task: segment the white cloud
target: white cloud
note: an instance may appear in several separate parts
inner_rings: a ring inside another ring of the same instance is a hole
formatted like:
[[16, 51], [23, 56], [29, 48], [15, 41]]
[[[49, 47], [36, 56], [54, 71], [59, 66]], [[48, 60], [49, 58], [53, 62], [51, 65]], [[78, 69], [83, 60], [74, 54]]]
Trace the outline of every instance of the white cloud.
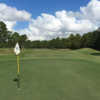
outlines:
[[[100, 24], [100, 1], [98, 0], [91, 0], [86, 6], [82, 7], [80, 7], [80, 11], [76, 12], [63, 10], [64, 11], [56, 11], [54, 15], [45, 13], [43, 13], [35, 19], [31, 18], [31, 14], [25, 11], [19, 10], [18, 10], [15, 8], [10, 7], [4, 4], [0, 4], [0, 6], [2, 6], [0, 10], [0, 15], [0, 19], [2, 19], [6, 22], [9, 27], [10, 28], [11, 28], [15, 25], [17, 21], [29, 21], [29, 26], [27, 28], [19, 30], [16, 30], [22, 34], [27, 34], [30, 40], [46, 40], [54, 38], [59, 36], [60, 37], [66, 37], [68, 34], [73, 33], [78, 33], [82, 34], [87, 32], [95, 30]], [[2, 15], [4, 15], [4, 17], [1, 16]]]
[[90, 0], [92, 1], [88, 3], [86, 7], [80, 7], [81, 13], [82, 13], [84, 18], [88, 18], [87, 19], [95, 22], [99, 21], [100, 23], [100, 12], [99, 14], [100, 10], [100, 1], [98, 0]]
[[46, 14], [40, 14], [42, 15], [36, 18], [38, 19], [32, 19], [32, 20], [29, 25], [29, 27], [25, 29], [20, 31], [22, 33], [24, 33], [28, 35], [29, 39], [34, 40], [43, 40], [47, 39], [46, 40], [54, 38], [59, 36], [60, 37], [66, 37], [68, 34], [73, 33], [80, 33], [80, 34], [95, 30], [97, 28], [100, 23], [100, 1], [98, 0], [91, 0], [86, 6], [82, 7], [80, 7], [80, 11], [78, 12], [68, 11], [62, 10], [64, 11], [59, 11], [55, 12], [55, 15], [48, 14], [44, 13]]
[[27, 12], [24, 10], [17, 10], [16, 8], [5, 5], [7, 4], [1, 3], [0, 4], [0, 21], [4, 21], [7, 25], [7, 27], [11, 30], [18, 20], [19, 21], [29, 21], [31, 18], [31, 14]]
[[10, 21], [0, 20], [1, 21], [5, 22], [5, 24], [6, 24], [8, 29], [12, 31], [13, 31], [13, 27], [16, 25], [16, 21]]

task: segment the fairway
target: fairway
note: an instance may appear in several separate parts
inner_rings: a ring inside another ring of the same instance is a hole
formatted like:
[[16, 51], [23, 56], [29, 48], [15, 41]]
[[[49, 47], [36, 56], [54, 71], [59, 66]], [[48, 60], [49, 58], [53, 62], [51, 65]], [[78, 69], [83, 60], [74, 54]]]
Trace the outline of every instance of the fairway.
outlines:
[[73, 50], [66, 50], [68, 49], [62, 50], [64, 49], [60, 50], [38, 49], [30, 49], [24, 50], [20, 56], [20, 64], [21, 70], [20, 74], [21, 78], [21, 87], [17, 89], [17, 84], [12, 80], [17, 77], [16, 76], [17, 70], [16, 60], [16, 56], [14, 54], [12, 49], [0, 49], [0, 100], [100, 100], [100, 52], [90, 49], [85, 48], [87, 49]]

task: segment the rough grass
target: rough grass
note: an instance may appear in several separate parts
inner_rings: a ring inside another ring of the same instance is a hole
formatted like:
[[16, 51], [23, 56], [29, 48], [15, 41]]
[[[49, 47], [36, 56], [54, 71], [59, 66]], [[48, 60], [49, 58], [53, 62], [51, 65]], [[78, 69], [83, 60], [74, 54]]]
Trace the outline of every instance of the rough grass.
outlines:
[[16, 76], [17, 67], [16, 64], [16, 57], [13, 53], [13, 49], [0, 49], [0, 100], [100, 100], [100, 52], [95, 50], [90, 49], [86, 48], [88, 49], [83, 49], [72, 51], [74, 50], [61, 50], [37, 49], [33, 49], [24, 50], [20, 56], [20, 60], [21, 70], [20, 74], [21, 76], [21, 87], [19, 90], [16, 85], [16, 84], [13, 80]]

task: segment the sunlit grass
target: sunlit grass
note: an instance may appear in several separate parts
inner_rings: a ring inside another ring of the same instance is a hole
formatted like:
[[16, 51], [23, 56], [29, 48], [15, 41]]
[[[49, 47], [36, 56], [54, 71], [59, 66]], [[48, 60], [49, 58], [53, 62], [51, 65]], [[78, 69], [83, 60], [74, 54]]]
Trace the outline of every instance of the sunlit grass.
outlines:
[[13, 49], [0, 49], [0, 100], [100, 100], [100, 58], [99, 54], [100, 52], [95, 50], [90, 49], [86, 48], [88, 49], [72, 50], [66, 50], [68, 49], [60, 50], [40, 49], [26, 49], [21, 53], [20, 58], [20, 65], [21, 69], [20, 73], [21, 79], [21, 87], [22, 88], [18, 89], [16, 84], [13, 80], [16, 76], [17, 68], [16, 61], [16, 57], [13, 53]]

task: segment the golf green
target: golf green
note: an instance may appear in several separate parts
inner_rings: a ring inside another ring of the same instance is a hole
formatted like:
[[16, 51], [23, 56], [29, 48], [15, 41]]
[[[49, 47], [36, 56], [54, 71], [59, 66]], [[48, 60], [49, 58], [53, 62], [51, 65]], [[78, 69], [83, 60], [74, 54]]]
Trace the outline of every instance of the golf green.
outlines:
[[14, 54], [12, 49], [0, 49], [0, 100], [100, 100], [100, 52], [91, 49], [85, 48], [87, 49], [74, 50], [70, 50], [64, 49], [66, 50], [61, 50], [37, 49], [31, 49], [23, 50], [20, 56], [20, 88], [17, 88], [17, 82], [13, 80], [17, 77], [16, 76], [17, 70], [16, 57]]

